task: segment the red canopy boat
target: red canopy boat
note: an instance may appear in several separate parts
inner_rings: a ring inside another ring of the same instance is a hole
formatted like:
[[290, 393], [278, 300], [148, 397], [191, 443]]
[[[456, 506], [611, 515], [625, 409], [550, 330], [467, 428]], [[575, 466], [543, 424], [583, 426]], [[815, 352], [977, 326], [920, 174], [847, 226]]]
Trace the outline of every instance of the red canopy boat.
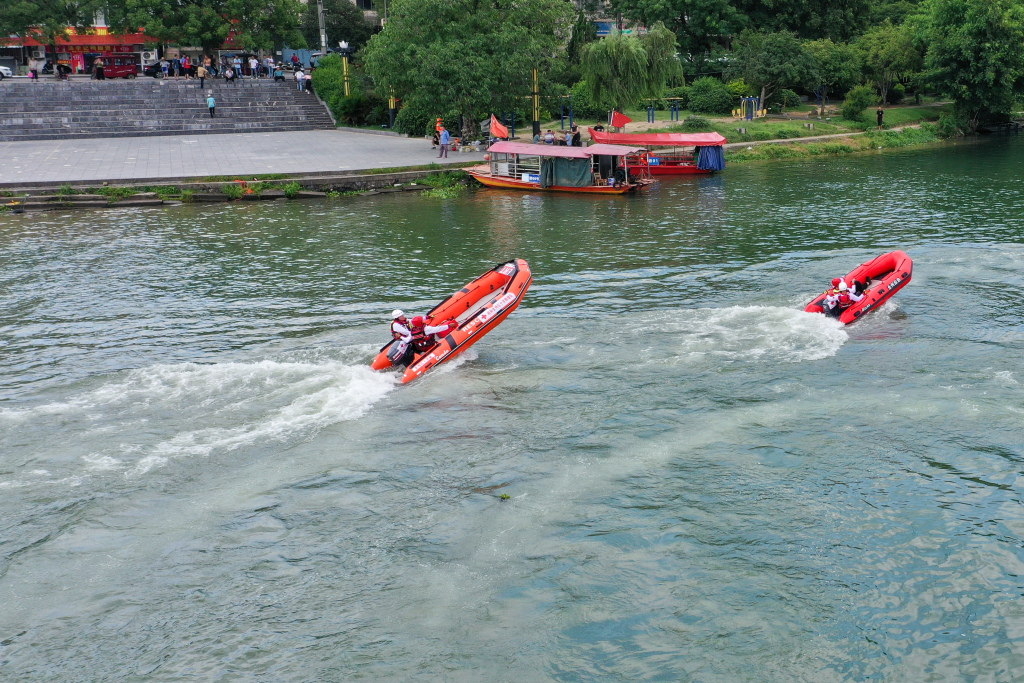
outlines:
[[[646, 148], [659, 147], [669, 147], [674, 149], [648, 153], [645, 162], [651, 175], [669, 175], [702, 174], [723, 170], [725, 166], [723, 146], [728, 140], [717, 132], [699, 133], [611, 133], [588, 128], [594, 142], [641, 146]], [[632, 173], [634, 166], [640, 166], [641, 160], [631, 156], [626, 159]]]
[[[913, 261], [904, 251], [893, 251], [879, 256], [874, 259], [859, 266], [845, 276], [844, 281], [851, 287], [856, 280], [864, 284], [864, 298], [843, 310], [838, 319], [845, 324], [850, 324], [871, 310], [880, 306], [911, 281]], [[805, 311], [824, 313], [823, 301], [829, 292], [825, 291], [806, 306]]]
[[[416, 355], [403, 374], [402, 383], [410, 382], [434, 367], [459, 355], [496, 327], [517, 308], [532, 282], [532, 274], [528, 263], [521, 258], [497, 265], [437, 305], [425, 316], [431, 325], [439, 324], [443, 321], [454, 320], [458, 326], [432, 347]], [[392, 340], [381, 349], [372, 364], [373, 370], [382, 370], [395, 366], [388, 354], [396, 340]]]
[[[584, 148], [501, 141], [493, 144], [488, 148], [487, 164], [466, 169], [466, 171], [484, 185], [501, 188], [607, 194], [622, 194], [635, 191], [652, 182], [644, 164], [646, 153], [643, 148], [604, 144], [597, 144]], [[631, 159], [627, 173], [627, 155]]]

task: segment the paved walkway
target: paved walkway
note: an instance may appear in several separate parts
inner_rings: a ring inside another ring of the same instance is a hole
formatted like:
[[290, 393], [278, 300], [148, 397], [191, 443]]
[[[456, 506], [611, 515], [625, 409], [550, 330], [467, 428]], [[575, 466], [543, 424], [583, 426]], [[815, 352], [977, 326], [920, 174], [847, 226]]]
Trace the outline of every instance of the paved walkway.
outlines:
[[[430, 147], [429, 140], [339, 131], [320, 130], [297, 132], [83, 139], [48, 141], [0, 142], [0, 184], [51, 182], [55, 184], [86, 181], [133, 181], [230, 175], [284, 173], [320, 173], [444, 163]], [[483, 153], [451, 153], [447, 163], [483, 160]]]

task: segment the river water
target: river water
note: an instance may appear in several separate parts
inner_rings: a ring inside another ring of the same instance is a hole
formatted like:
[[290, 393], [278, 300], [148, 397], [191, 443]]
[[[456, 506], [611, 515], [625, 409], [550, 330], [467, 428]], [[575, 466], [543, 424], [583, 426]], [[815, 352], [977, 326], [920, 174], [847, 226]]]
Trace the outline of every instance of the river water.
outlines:
[[[1024, 668], [1024, 512], [1021, 505], [1024, 410], [1020, 300], [1024, 279], [1024, 143], [1002, 140], [823, 160], [732, 167], [715, 178], [668, 180], [643, 197], [603, 198], [473, 191], [453, 200], [400, 196], [0, 217], [0, 678], [11, 680], [847, 681], [997, 681], [1019, 679]], [[395, 306], [421, 312], [499, 260], [528, 258], [536, 279], [521, 308], [461, 359], [405, 386], [367, 366], [388, 335], [388, 313]], [[894, 247], [915, 258], [914, 280], [887, 305], [849, 328], [801, 310], [831, 277]]]

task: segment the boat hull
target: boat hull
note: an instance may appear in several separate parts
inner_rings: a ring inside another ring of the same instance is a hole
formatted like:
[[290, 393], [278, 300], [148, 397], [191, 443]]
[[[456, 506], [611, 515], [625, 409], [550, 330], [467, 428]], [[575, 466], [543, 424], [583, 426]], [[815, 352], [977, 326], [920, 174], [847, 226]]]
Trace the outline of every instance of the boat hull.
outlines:
[[617, 186], [602, 186], [598, 185], [583, 187], [551, 186], [542, 188], [539, 182], [524, 181], [510, 177], [492, 176], [489, 170], [478, 170], [470, 168], [466, 171], [477, 180], [486, 186], [498, 188], [549, 192], [547, 191], [611, 195], [620, 195], [635, 191], [640, 186], [633, 184], [624, 184]]
[[669, 176], [699, 174], [711, 174], [713, 171], [701, 169], [694, 165], [670, 165], [663, 164], [659, 165], [651, 165], [646, 167], [635, 165], [629, 165], [629, 172], [637, 174], [644, 172], [648, 172], [653, 176]]
[[[503, 322], [518, 306], [532, 282], [532, 274], [527, 262], [521, 258], [499, 265], [471, 282], [439, 304], [427, 314], [427, 318], [435, 324], [451, 319], [458, 321], [460, 327], [447, 335], [431, 349], [416, 356], [403, 373], [402, 382], [407, 383], [421, 376], [431, 369], [458, 356]], [[383, 370], [394, 367], [387, 354], [395, 341], [391, 341], [380, 350], [372, 365], [375, 370]]]
[[[854, 322], [870, 311], [880, 306], [911, 281], [913, 265], [912, 259], [903, 251], [893, 251], [879, 256], [859, 266], [844, 277], [848, 284], [856, 280], [870, 283], [862, 300], [845, 309], [837, 319], [847, 325]], [[824, 313], [823, 303], [827, 292], [818, 296], [806, 306], [805, 311], [809, 312]]]

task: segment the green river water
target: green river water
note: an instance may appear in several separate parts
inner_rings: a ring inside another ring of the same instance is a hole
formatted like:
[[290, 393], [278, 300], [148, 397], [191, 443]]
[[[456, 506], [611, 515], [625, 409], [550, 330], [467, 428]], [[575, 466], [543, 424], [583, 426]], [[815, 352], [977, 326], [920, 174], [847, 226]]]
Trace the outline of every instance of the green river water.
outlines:
[[[609, 198], [472, 190], [453, 200], [401, 196], [0, 216], [0, 680], [402, 681], [1007, 681], [1024, 679], [1024, 369], [1020, 295], [1024, 284], [1024, 141], [1001, 139], [831, 159], [734, 166], [718, 177], [664, 181], [645, 196]], [[536, 279], [518, 312], [461, 358], [406, 386], [367, 366], [387, 337], [391, 308], [422, 312], [494, 264], [515, 256], [529, 260]], [[915, 259], [913, 281], [886, 305], [849, 328], [801, 309], [833, 276], [897, 247]]]

